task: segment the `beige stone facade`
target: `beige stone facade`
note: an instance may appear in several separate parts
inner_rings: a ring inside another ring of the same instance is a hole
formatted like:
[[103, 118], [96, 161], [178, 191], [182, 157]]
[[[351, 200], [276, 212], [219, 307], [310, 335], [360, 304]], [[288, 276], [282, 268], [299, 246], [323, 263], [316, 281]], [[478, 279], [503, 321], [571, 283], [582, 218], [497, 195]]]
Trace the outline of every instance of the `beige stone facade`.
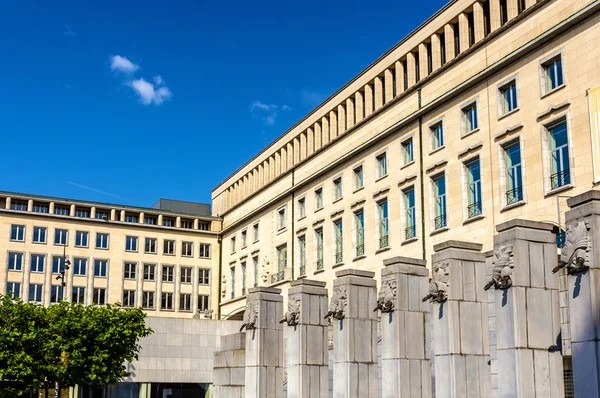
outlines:
[[[378, 271], [384, 259], [399, 255], [430, 260], [435, 244], [451, 239], [480, 243], [485, 251], [492, 250], [495, 225], [517, 217], [563, 225], [567, 197], [591, 190], [598, 179], [593, 165], [598, 163], [598, 127], [590, 128], [590, 114], [596, 115], [597, 100], [590, 110], [587, 91], [600, 85], [599, 3], [587, 0], [487, 1], [458, 0], [447, 5], [213, 190], [213, 212], [223, 218], [222, 282], [220, 311], [222, 317], [236, 316], [245, 305], [245, 289], [255, 285], [278, 286], [287, 291], [290, 281], [302, 277], [326, 281], [330, 290], [335, 271], [346, 267]], [[437, 185], [441, 176], [446, 180], [444, 189]]]
[[[220, 220], [215, 217], [176, 213], [155, 208], [142, 208], [91, 202], [0, 192], [0, 240], [3, 248], [0, 252], [0, 292], [17, 291], [24, 300], [49, 305], [66, 294], [66, 299], [85, 304], [123, 303], [123, 305], [142, 306], [149, 315], [171, 317], [191, 317], [199, 310], [217, 308], [219, 241]], [[63, 266], [63, 252], [71, 264], [66, 273], [65, 291], [57, 290], [61, 283], [57, 278]]]

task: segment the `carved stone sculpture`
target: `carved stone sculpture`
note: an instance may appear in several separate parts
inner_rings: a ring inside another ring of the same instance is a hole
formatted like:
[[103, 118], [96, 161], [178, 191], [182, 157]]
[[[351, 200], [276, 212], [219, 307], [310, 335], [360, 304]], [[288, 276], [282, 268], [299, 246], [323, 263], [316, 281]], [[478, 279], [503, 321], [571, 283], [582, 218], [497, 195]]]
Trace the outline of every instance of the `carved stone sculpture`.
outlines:
[[261, 278], [263, 285], [267, 285], [267, 284], [269, 280], [269, 260], [266, 258], [265, 258], [262, 265], [261, 270]]
[[589, 235], [590, 225], [589, 221], [579, 221], [576, 226], [572, 224], [567, 227], [566, 236], [566, 241], [561, 254], [557, 267], [554, 268], [552, 272], [555, 273], [561, 269], [566, 267], [568, 274], [573, 275], [583, 272], [589, 268], [590, 254], [592, 243], [591, 237]]
[[382, 283], [380, 291], [378, 296], [377, 303], [377, 307], [372, 311], [375, 312], [379, 310], [383, 313], [389, 313], [393, 311], [395, 307], [397, 284], [396, 280], [392, 277], [382, 278]]
[[204, 317], [204, 318], [208, 319], [212, 319], [212, 317], [214, 310], [205, 309], [203, 313]]
[[243, 323], [240, 328], [240, 333], [244, 329], [249, 330], [256, 329], [256, 323], [258, 316], [258, 302], [249, 302], [246, 306], [243, 316]]
[[447, 302], [449, 285], [449, 262], [441, 262], [433, 265], [432, 270], [432, 279], [429, 285], [429, 294], [422, 299], [423, 303], [427, 301], [440, 303]]
[[294, 326], [298, 325], [300, 312], [300, 300], [299, 296], [295, 295], [296, 296], [290, 296], [288, 300], [288, 310], [285, 314], [283, 319], [279, 322], [282, 323], [286, 322], [290, 326]]
[[345, 310], [347, 303], [347, 297], [346, 286], [339, 286], [334, 288], [334, 291], [330, 303], [329, 311], [324, 318], [327, 319], [331, 318], [340, 320], [345, 317]]
[[221, 294], [222, 298], [224, 298], [226, 297], [227, 283], [226, 285], [227, 280], [225, 275], [224, 273], [222, 277], [221, 288]]
[[492, 278], [483, 289], [488, 290], [493, 286], [497, 289], [507, 289], [511, 287], [512, 283], [511, 277], [514, 267], [513, 245], [505, 245], [507, 246], [502, 246], [498, 249], [493, 251], [496, 258], [493, 263]]

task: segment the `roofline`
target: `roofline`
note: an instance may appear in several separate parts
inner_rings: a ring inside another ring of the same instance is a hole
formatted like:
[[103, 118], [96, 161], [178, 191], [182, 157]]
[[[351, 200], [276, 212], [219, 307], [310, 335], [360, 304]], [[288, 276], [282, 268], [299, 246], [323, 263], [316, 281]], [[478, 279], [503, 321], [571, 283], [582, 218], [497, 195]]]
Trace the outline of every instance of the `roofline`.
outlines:
[[211, 194], [224, 184], [229, 179], [265, 152], [286, 135], [315, 113], [322, 107], [349, 86], [364, 75], [373, 67], [398, 48], [416, 34], [428, 24], [455, 3], [460, 0], [451, 0], [431, 16], [406, 35], [405, 37], [361, 71], [353, 78], [323, 101], [311, 111], [275, 139], [268, 145], [232, 173], [211, 190]]
[[174, 215], [182, 215], [200, 219], [213, 220], [217, 221], [221, 218], [213, 216], [203, 216], [187, 213], [176, 212], [148, 207], [133, 206], [111, 203], [90, 201], [75, 199], [56, 197], [32, 194], [6, 191], [0, 191], [0, 195], [3, 196], [20, 197], [34, 199], [39, 199], [53, 201], [70, 202], [94, 206], [109, 207], [127, 209], [160, 213], [164, 213]]

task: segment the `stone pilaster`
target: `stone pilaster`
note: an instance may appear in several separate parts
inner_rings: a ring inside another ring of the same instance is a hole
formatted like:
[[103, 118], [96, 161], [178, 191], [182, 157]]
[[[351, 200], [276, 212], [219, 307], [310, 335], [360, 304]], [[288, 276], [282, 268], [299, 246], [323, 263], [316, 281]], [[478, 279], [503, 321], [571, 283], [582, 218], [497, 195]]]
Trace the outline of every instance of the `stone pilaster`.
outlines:
[[572, 360], [575, 397], [600, 397], [600, 243], [600, 191], [589, 191], [569, 199], [567, 203], [571, 209], [566, 214], [566, 241], [560, 257], [559, 267], [565, 269], [568, 274], [567, 282]]
[[430, 304], [421, 300], [427, 292], [429, 273], [424, 260], [402, 257], [395, 257], [384, 261], [385, 268], [381, 272], [381, 286], [376, 306], [381, 312], [381, 358], [382, 398], [431, 398], [431, 393], [430, 332], [428, 325], [430, 316]]
[[244, 313], [242, 329], [246, 329], [245, 378], [245, 398], [283, 398], [283, 329], [280, 321], [283, 315], [283, 299], [280, 289], [263, 287], [248, 289], [247, 305]]
[[377, 316], [373, 310], [376, 306], [377, 301], [376, 282], [373, 278], [373, 272], [348, 269], [336, 272], [333, 288], [333, 293], [327, 315], [331, 320], [333, 325], [334, 362], [333, 367], [333, 396], [337, 398], [378, 398], [377, 339]]
[[287, 386], [287, 398], [327, 398], [329, 394], [328, 341], [328, 322], [326, 318], [328, 304], [326, 284], [325, 282], [302, 279], [291, 282], [291, 287], [288, 291], [288, 310], [281, 322], [287, 323], [286, 346]]
[[494, 238], [494, 255], [492, 277], [485, 288], [495, 288], [495, 302], [497, 353], [497, 364], [499, 384], [498, 392], [500, 397], [543, 397], [548, 398], [563, 397], [564, 389], [560, 334], [558, 278], [552, 271], [557, 265], [557, 258], [555, 238], [552, 224], [516, 219], [500, 224], [496, 228], [498, 233]]
[[245, 383], [245, 347], [246, 337], [245, 333], [237, 333], [221, 337], [221, 351], [214, 351], [213, 374], [213, 392], [215, 397], [220, 398], [245, 398], [245, 393], [244, 389]]
[[491, 397], [491, 385], [489, 359], [489, 339], [487, 297], [484, 288], [486, 280], [485, 255], [481, 252], [482, 244], [456, 241], [447, 241], [434, 246], [434, 253], [432, 257], [432, 277], [428, 294], [423, 298], [431, 301], [434, 336], [435, 372], [436, 398]]

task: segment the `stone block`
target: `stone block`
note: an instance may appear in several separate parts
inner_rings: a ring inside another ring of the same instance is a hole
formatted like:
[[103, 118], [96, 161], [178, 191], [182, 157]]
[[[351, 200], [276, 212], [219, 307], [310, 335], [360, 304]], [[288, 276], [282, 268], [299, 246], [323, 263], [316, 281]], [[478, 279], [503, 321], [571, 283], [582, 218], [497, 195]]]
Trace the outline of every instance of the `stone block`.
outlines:
[[405, 340], [406, 344], [406, 358], [413, 359], [426, 359], [425, 354], [425, 338], [424, 340], [425, 333], [424, 314], [419, 312], [405, 312], [405, 328], [406, 336]]
[[462, 261], [462, 274], [463, 296], [462, 300], [471, 301], [476, 301], [476, 286], [475, 271], [474, 262]]
[[306, 347], [306, 364], [311, 365], [327, 365], [323, 361], [325, 345], [327, 342], [323, 338], [323, 328], [320, 326], [314, 326], [310, 325], [306, 327], [306, 341], [304, 347]]
[[551, 291], [542, 289], [532, 288], [527, 289], [527, 310], [528, 347], [532, 348], [547, 349], [556, 343], [555, 337], [559, 337], [553, 335], [553, 324]]
[[459, 302], [460, 320], [460, 353], [468, 355], [483, 355], [483, 332], [482, 315], [481, 313], [483, 304], [475, 302]]
[[367, 319], [357, 319], [353, 321], [354, 327], [353, 337], [349, 337], [349, 341], [354, 343], [354, 352], [355, 352], [353, 361], [367, 363], [376, 362], [372, 356], [372, 345], [377, 343], [372, 341], [372, 333], [371, 322]]
[[597, 380], [598, 374], [600, 374], [600, 365], [598, 361], [597, 343], [592, 341], [583, 341], [585, 342], [572, 341], [571, 346], [573, 361], [573, 373], [575, 393], [575, 397], [593, 397], [600, 396], [598, 383], [589, 382], [592, 380]]
[[245, 370], [242, 366], [238, 368], [231, 368], [230, 371], [230, 384], [232, 385], [236, 385], [241, 386], [245, 385]]

